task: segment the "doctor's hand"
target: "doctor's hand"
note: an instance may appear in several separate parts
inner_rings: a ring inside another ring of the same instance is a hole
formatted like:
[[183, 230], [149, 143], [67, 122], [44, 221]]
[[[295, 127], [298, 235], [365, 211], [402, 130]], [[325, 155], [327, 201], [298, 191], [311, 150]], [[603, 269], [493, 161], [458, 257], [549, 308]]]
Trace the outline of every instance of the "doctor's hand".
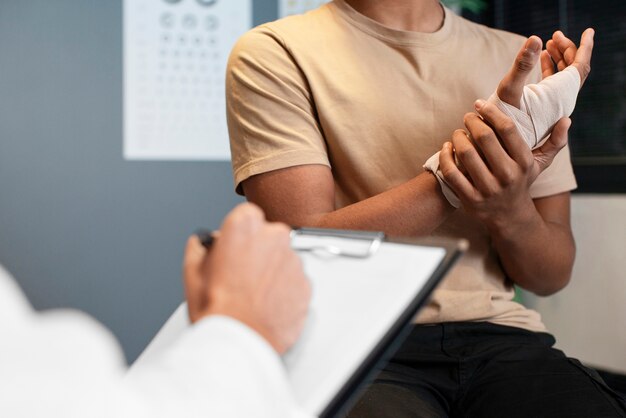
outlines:
[[205, 249], [196, 236], [189, 237], [186, 249], [183, 270], [186, 297], [188, 302], [190, 319], [194, 322], [208, 315], [223, 315], [231, 317], [245, 324], [266, 339], [280, 355], [296, 342], [302, 330], [307, 315], [311, 294], [310, 284], [304, 274], [300, 259], [290, 247], [290, 230], [286, 225], [266, 222], [263, 213], [257, 206], [246, 203], [238, 206], [225, 218], [218, 237], [209, 251]]
[[452, 142], [445, 142], [440, 155], [440, 166], [444, 179], [457, 195], [466, 211], [474, 215], [485, 224], [490, 231], [499, 231], [511, 224], [521, 225], [535, 209], [529, 190], [531, 185], [540, 173], [550, 165], [557, 154], [567, 143], [567, 132], [571, 122], [567, 117], [558, 121], [549, 138], [542, 146], [531, 151], [512, 121], [493, 104], [480, 100], [474, 103], [478, 114], [470, 113], [465, 115], [464, 122], [468, 132], [460, 129], [454, 132]]

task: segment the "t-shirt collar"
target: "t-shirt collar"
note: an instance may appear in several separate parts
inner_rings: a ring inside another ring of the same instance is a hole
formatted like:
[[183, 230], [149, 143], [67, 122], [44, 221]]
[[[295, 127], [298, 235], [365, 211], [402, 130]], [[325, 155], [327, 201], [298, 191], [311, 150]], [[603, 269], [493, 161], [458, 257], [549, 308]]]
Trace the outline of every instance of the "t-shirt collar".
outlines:
[[386, 26], [358, 12], [343, 0], [335, 0], [330, 4], [342, 17], [362, 31], [370, 35], [392, 43], [426, 47], [438, 45], [447, 39], [451, 33], [455, 17], [454, 13], [442, 5], [444, 12], [444, 22], [441, 28], [435, 32], [431, 33], [397, 30]]

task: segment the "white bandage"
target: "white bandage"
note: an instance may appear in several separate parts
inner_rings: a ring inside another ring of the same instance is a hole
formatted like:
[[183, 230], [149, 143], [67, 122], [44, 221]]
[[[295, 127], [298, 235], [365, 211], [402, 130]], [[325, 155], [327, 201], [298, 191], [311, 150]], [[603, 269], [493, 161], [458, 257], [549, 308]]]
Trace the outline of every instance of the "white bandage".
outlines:
[[[513, 121], [525, 141], [531, 149], [536, 148], [542, 140], [550, 133], [557, 121], [564, 117], [571, 115], [575, 107], [577, 97], [581, 82], [578, 70], [574, 66], [570, 66], [566, 69], [544, 79], [540, 83], [528, 85], [524, 87], [519, 109], [514, 106], [504, 102], [494, 93], [487, 101], [493, 103]], [[458, 197], [446, 182], [440, 169], [439, 160], [440, 151], [427, 160], [423, 167], [426, 170], [431, 172], [436, 176], [445, 197], [453, 207], [459, 208], [461, 204]]]
[[429, 158], [423, 166], [423, 168], [433, 173], [438, 181], [440, 185], [442, 192], [448, 201], [453, 207], [458, 208], [462, 205], [458, 197], [446, 182], [441, 171], [439, 161], [440, 152], [438, 152]]
[[549, 134], [558, 120], [571, 115], [575, 107], [577, 97], [581, 82], [578, 70], [572, 65], [563, 70], [546, 78], [537, 84], [531, 84], [524, 87], [519, 109], [501, 100], [495, 92], [487, 101], [494, 104], [503, 112], [512, 119], [526, 143], [533, 149]]

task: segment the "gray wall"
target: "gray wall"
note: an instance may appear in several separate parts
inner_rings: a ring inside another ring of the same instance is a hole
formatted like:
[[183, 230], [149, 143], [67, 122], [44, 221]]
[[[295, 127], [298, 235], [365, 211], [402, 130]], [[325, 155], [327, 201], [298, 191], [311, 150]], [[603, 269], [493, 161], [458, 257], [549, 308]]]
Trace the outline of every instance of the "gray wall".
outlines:
[[[120, 340], [129, 361], [133, 361], [181, 299], [180, 266], [185, 238], [199, 226], [217, 227], [222, 217], [241, 200], [232, 190], [232, 179], [229, 162], [128, 162], [122, 156], [122, 1], [116, 0], [0, 0], [0, 261], [17, 279], [36, 308], [74, 307], [88, 312], [109, 327]], [[255, 0], [254, 5], [254, 25], [275, 19], [277, 8], [275, 0]]]
[[539, 311], [546, 326], [556, 338], [558, 347], [569, 355], [591, 365], [626, 375], [626, 327], [621, 325], [626, 317], [626, 298], [624, 249], [626, 245], [626, 195], [622, 194], [595, 195], [591, 194], [574, 194], [572, 201], [572, 226], [577, 245], [577, 255], [571, 280], [568, 286], [560, 292], [548, 298], [543, 298], [524, 292], [523, 299], [528, 306]]

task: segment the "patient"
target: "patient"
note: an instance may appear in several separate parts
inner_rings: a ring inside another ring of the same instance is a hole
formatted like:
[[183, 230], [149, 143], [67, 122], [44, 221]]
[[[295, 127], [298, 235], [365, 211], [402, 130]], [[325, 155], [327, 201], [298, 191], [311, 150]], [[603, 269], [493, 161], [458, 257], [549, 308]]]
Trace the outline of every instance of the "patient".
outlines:
[[[579, 49], [559, 31], [555, 32], [553, 39], [548, 41], [546, 50], [542, 51], [542, 40], [536, 36], [531, 36], [522, 47], [517, 56], [510, 71], [501, 81], [496, 91], [489, 97], [488, 102], [493, 103], [512, 120], [524, 140], [532, 150], [537, 148], [543, 139], [549, 135], [557, 122], [562, 118], [570, 116], [575, 107], [578, 92], [590, 71], [589, 63], [592, 54], [594, 30], [589, 28], [582, 35]], [[458, 209], [461, 205], [460, 201], [444, 179], [439, 164], [439, 151], [424, 163], [425, 169], [434, 173], [442, 188], [443, 193], [451, 205]], [[525, 85], [527, 78], [540, 56], [543, 80], [536, 84]], [[556, 57], [558, 72], [554, 72], [554, 63], [551, 56]], [[561, 44], [561, 49], [555, 46], [556, 41]]]
[[[475, 112], [468, 113], [477, 97], [488, 98], [497, 88], [526, 38], [472, 23], [442, 7], [438, 0], [335, 0], [313, 12], [264, 25], [245, 34], [232, 52], [227, 73], [227, 101], [235, 190], [261, 206], [271, 219], [313, 227], [380, 230], [390, 235], [469, 238], [471, 249], [441, 284], [416, 319], [410, 335], [348, 415], [357, 418], [452, 416], [500, 417], [617, 416], [616, 401], [589, 372], [557, 349], [539, 314], [513, 301], [515, 284], [539, 295], [551, 295], [568, 285], [576, 249], [569, 221], [569, 193], [576, 185], [566, 144], [569, 119], [561, 118], [546, 143], [532, 151], [510, 117], [489, 102], [475, 102]], [[580, 55], [590, 59], [591, 33], [585, 33], [579, 55], [573, 43], [556, 33], [552, 40], [558, 51], [550, 55], [562, 71]], [[436, 176], [422, 170], [423, 163], [439, 149], [444, 177], [464, 205], [456, 211], [442, 194]], [[541, 56], [533, 38], [518, 57], [512, 81], [522, 85]], [[513, 101], [499, 90], [501, 100], [521, 109], [523, 92], [519, 86]], [[545, 67], [544, 75], [552, 75], [552, 65]], [[455, 155], [467, 174], [454, 164]], [[466, 130], [455, 130], [463, 120]]]

